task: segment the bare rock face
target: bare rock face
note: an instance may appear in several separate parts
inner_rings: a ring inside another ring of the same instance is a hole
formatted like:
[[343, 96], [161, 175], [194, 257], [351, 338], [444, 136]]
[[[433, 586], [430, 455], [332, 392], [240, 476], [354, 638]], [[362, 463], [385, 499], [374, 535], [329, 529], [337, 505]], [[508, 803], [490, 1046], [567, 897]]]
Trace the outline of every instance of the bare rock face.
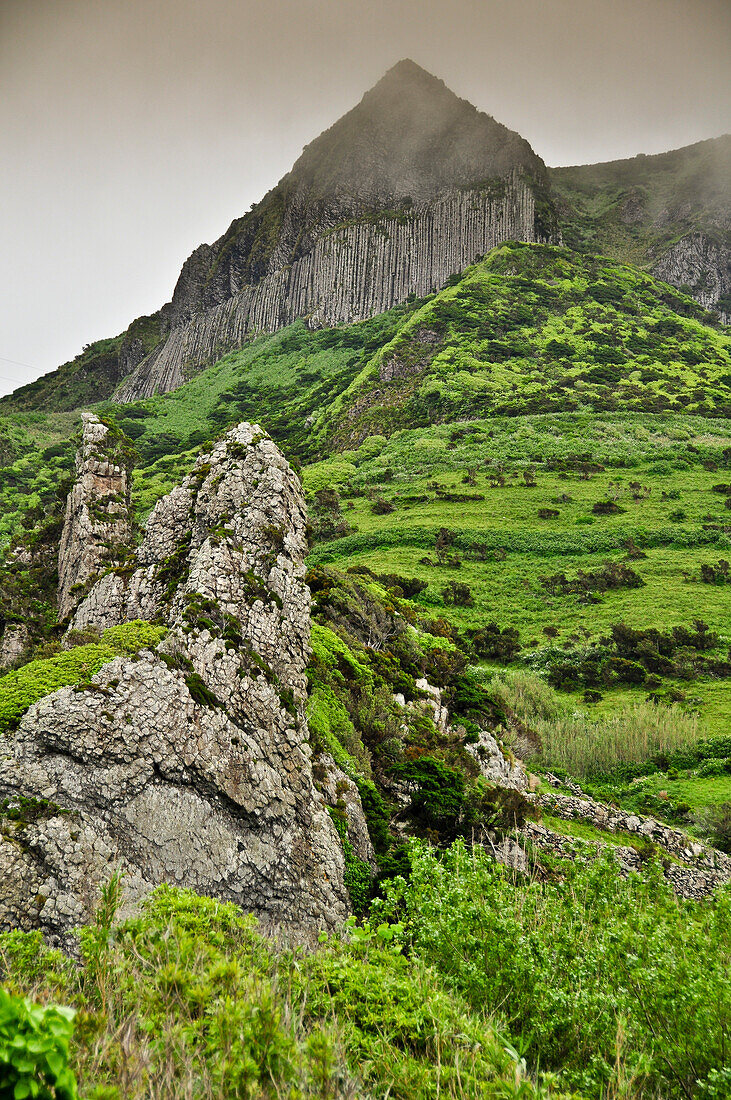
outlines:
[[139, 616], [159, 619], [171, 628], [157, 651], [111, 661], [86, 685], [62, 689], [31, 707], [0, 760], [0, 796], [11, 809], [0, 836], [0, 926], [38, 927], [57, 942], [88, 917], [100, 884], [116, 865], [125, 872], [125, 901], [128, 908], [163, 881], [236, 902], [268, 923], [306, 934], [342, 921], [348, 910], [341, 843], [314, 783], [305, 714], [310, 596], [304, 581], [305, 509], [300, 483], [273, 442], [257, 427], [242, 423], [198, 462], [194, 474], [155, 507], [133, 567], [108, 573], [97, 582], [72, 619], [72, 625], [105, 627]]
[[465, 749], [475, 760], [483, 777], [501, 787], [524, 791], [529, 787], [528, 776], [521, 762], [504, 751], [492, 733], [482, 730], [475, 743], [465, 745]]
[[679, 288], [687, 287], [695, 298], [708, 310], [719, 309], [721, 321], [727, 324], [731, 321], [731, 316], [720, 307], [718, 303], [731, 297], [731, 249], [722, 246], [703, 233], [687, 234], [674, 244], [653, 267], [653, 274]]
[[59, 548], [59, 562], [58, 614], [61, 621], [69, 615], [89, 581], [105, 567], [117, 564], [119, 551], [127, 546], [131, 537], [129, 476], [119, 438], [92, 413], [82, 413], [82, 438], [76, 459], [76, 481], [67, 499], [64, 525]]
[[0, 672], [13, 667], [22, 658], [30, 643], [30, 635], [26, 626], [19, 623], [6, 623], [0, 638]]
[[338, 766], [331, 755], [324, 753], [318, 756], [314, 768], [315, 776], [318, 788], [322, 793], [328, 806], [343, 814], [345, 822], [347, 838], [351, 845], [355, 856], [369, 865], [373, 873], [377, 873], [377, 863], [373, 846], [368, 831], [360, 795], [356, 784]]
[[533, 242], [541, 238], [535, 227], [536, 207], [533, 191], [517, 170], [497, 183], [493, 191], [449, 191], [433, 201], [413, 204], [396, 216], [387, 213], [376, 221], [354, 205], [352, 218], [339, 226], [320, 225], [309, 252], [265, 273], [257, 283], [228, 284], [228, 293], [220, 303], [190, 314], [187, 309], [167, 337], [124, 381], [115, 397], [124, 403], [181, 386], [187, 373], [213, 361], [226, 351], [242, 347], [251, 333], [272, 332], [303, 317], [313, 326], [329, 326], [359, 321], [389, 309], [414, 293], [418, 298], [442, 287], [448, 277], [461, 270], [498, 244], [514, 239]]

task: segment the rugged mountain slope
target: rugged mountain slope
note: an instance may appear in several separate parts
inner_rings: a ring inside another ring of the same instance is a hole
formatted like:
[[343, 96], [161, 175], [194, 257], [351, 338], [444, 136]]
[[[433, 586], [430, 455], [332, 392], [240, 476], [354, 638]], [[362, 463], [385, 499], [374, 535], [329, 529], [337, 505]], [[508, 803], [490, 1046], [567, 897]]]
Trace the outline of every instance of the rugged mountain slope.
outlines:
[[731, 134], [662, 154], [593, 165], [551, 169], [549, 174], [556, 196], [565, 242], [572, 247], [603, 253], [644, 268], [678, 287], [683, 287], [708, 309], [716, 309], [726, 316], [731, 314]]
[[550, 239], [557, 231], [545, 166], [526, 141], [448, 90], [443, 83], [408, 60], [392, 68], [357, 106], [311, 144], [280, 183], [212, 245], [201, 245], [184, 265], [171, 302], [153, 316], [138, 319], [123, 336], [94, 345], [58, 372], [17, 391], [11, 400], [14, 407], [73, 407], [89, 399], [95, 382], [97, 396], [108, 396], [122, 379], [121, 400], [129, 400], [174, 388], [192, 371], [217, 359], [224, 350], [240, 347], [251, 332], [272, 331], [305, 316], [312, 325], [344, 323], [380, 313], [413, 294], [422, 295], [443, 285], [445, 279], [504, 239]]
[[315, 422], [314, 429], [330, 436], [339, 448], [358, 445], [369, 434], [389, 435], [396, 429], [495, 414], [533, 413], [574, 409], [694, 412], [727, 417], [731, 411], [731, 340], [693, 300], [627, 266], [545, 245], [503, 245], [402, 321], [397, 335], [377, 353], [350, 386]]

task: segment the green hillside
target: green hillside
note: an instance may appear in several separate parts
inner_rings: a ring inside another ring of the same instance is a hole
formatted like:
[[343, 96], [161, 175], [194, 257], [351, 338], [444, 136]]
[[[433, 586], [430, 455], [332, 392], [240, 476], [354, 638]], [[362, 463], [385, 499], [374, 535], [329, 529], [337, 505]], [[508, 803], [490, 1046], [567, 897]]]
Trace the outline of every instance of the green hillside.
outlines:
[[570, 410], [663, 412], [677, 411], [727, 417], [731, 411], [731, 337], [712, 326], [712, 318], [693, 300], [626, 265], [549, 246], [512, 244], [498, 248], [414, 312], [401, 326], [395, 338], [383, 347], [344, 394], [317, 419], [315, 426], [331, 432], [340, 448], [371, 434], [389, 434], [396, 429], [494, 415], [518, 415]]
[[699, 230], [721, 244], [729, 242], [727, 210], [731, 201], [731, 134], [654, 156], [641, 155], [630, 159], [598, 164], [550, 169], [550, 176], [563, 228], [565, 242], [573, 248], [592, 252], [599, 251], [639, 266], [650, 266], [678, 237]]
[[[133, 491], [139, 521], [191, 468], [198, 453], [235, 421], [259, 420], [302, 471], [311, 510], [311, 567], [368, 570], [380, 577], [415, 578], [408, 614], [444, 626], [490, 676], [501, 668], [542, 677], [589, 724], [652, 699], [685, 715], [700, 738], [726, 735], [731, 717], [728, 614], [731, 513], [731, 339], [693, 300], [627, 265], [552, 247], [515, 244], [498, 248], [437, 294], [359, 324], [311, 332], [302, 322], [227, 356], [173, 393], [125, 406], [96, 405], [126, 432], [138, 452]], [[46, 641], [54, 637], [53, 555], [74, 454], [73, 426], [78, 413], [25, 412], [1, 421], [0, 538], [34, 544], [46, 563], [32, 571], [12, 565], [3, 578], [0, 611], [5, 618], [26, 614]], [[640, 639], [616, 638], [628, 626]]]
[[[545, 785], [547, 772], [631, 813], [646, 813], [731, 852], [731, 338], [691, 299], [631, 266], [562, 248], [514, 244], [496, 249], [439, 292], [357, 325], [313, 331], [301, 322], [228, 355], [174, 392], [130, 405], [97, 402], [96, 412], [122, 429], [137, 451], [132, 497], [140, 524], [215, 438], [241, 419], [261, 422], [301, 472], [308, 502], [311, 545], [306, 576], [314, 599], [307, 716], [313, 749], [329, 753], [358, 787], [379, 867], [376, 882], [345, 844], [346, 882], [358, 920], [308, 954], [261, 938], [236, 907], [162, 887], [139, 915], [110, 932], [119, 898], [116, 878], [106, 888], [95, 924], [82, 931], [80, 964], [44, 948], [37, 933], [0, 933], [0, 1047], [17, 1017], [54, 1030], [58, 1066], [71, 1065], [83, 1097], [206, 1095], [435, 1098], [723, 1098], [729, 1092], [729, 888], [700, 904], [678, 900], [662, 878], [664, 854], [640, 837], [543, 813], [541, 822], [572, 847], [573, 860], [530, 849], [531, 875], [509, 872], [470, 840], [484, 827], [498, 840], [541, 813], [523, 794], [487, 784], [468, 749], [488, 729]], [[60, 685], [82, 683], [111, 656], [155, 644], [163, 628], [140, 621], [63, 646], [55, 609], [56, 555], [83, 408], [93, 393], [84, 362], [61, 378], [67, 399], [51, 413], [34, 405], [54, 390], [41, 379], [25, 407], [7, 402], [0, 417], [0, 625], [25, 623], [32, 637], [19, 667], [0, 676], [0, 737], [13, 731], [30, 705]], [[439, 687], [453, 722], [445, 731], [418, 707], [405, 711], [396, 699], [421, 700], [420, 677]], [[640, 854], [642, 873], [626, 881], [600, 850], [622, 845]], [[19, 999], [26, 995], [79, 1009], [73, 1042], [70, 1028]], [[22, 824], [48, 805], [0, 806]], [[22, 1065], [45, 1049], [33, 1038]]]

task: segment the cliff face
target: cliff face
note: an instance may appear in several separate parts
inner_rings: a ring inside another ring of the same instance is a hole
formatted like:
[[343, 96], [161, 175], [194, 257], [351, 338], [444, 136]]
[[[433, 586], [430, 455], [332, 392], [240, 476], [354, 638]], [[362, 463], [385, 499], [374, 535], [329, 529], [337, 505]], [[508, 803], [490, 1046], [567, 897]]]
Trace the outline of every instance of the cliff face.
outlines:
[[309, 654], [309, 591], [304, 583], [305, 507], [299, 482], [271, 440], [255, 426], [241, 424], [199, 461], [194, 474], [155, 507], [133, 566], [102, 576], [79, 608], [71, 626], [104, 628], [141, 615], [167, 623], [170, 631], [156, 651], [111, 661], [88, 684], [59, 690], [31, 707], [0, 756], [0, 800], [19, 812], [0, 837], [0, 926], [38, 927], [58, 942], [90, 915], [99, 887], [115, 866], [122, 870], [128, 908], [163, 881], [236, 902], [267, 922], [307, 932], [342, 921], [348, 909], [342, 850], [335, 828], [314, 785], [305, 713], [306, 665]]
[[688, 287], [695, 298], [708, 310], [718, 310], [722, 323], [731, 324], [731, 247], [720, 244], [702, 233], [693, 233], [682, 238], [670, 247], [664, 255], [653, 267], [653, 274], [676, 287]]
[[82, 418], [82, 440], [76, 458], [76, 481], [67, 499], [64, 526], [59, 548], [58, 565], [59, 570], [58, 611], [60, 621], [65, 619], [78, 601], [85, 586], [102, 568], [117, 564], [119, 551], [126, 547], [131, 537], [130, 486], [124, 451], [114, 433], [93, 414], [83, 413]]
[[536, 241], [534, 193], [521, 175], [517, 173], [482, 190], [452, 191], [436, 202], [407, 207], [397, 215], [339, 227], [323, 233], [306, 256], [263, 277], [257, 285], [243, 287], [237, 294], [172, 329], [166, 340], [129, 375], [116, 395], [120, 401], [132, 401], [177, 387], [189, 372], [242, 345], [250, 333], [276, 330], [304, 316], [312, 326], [333, 325], [360, 320], [385, 311], [413, 294], [420, 297], [442, 287], [446, 279], [501, 242], [511, 239]]
[[410, 294], [425, 295], [497, 243], [514, 238], [526, 241], [560, 238], [545, 164], [524, 139], [453, 93], [442, 82], [409, 60], [393, 67], [355, 107], [306, 147], [290, 172], [262, 200], [212, 244], [199, 245], [184, 264], [171, 301], [150, 317], [138, 318], [121, 337], [92, 346], [76, 361], [16, 392], [8, 401], [20, 407], [77, 407], [113, 393], [124, 402], [176, 387], [187, 374], [236, 347], [251, 333], [274, 330], [304, 316], [314, 325], [329, 325], [366, 318], [405, 300]]
[[115, 396], [125, 402], [174, 388], [192, 371], [241, 345], [249, 334], [274, 330], [304, 316], [313, 325], [333, 325], [359, 320], [387, 310], [412, 294], [425, 295], [498, 243], [511, 239], [530, 241], [558, 235], [544, 164], [525, 140], [453, 94], [443, 83], [408, 60], [397, 64], [352, 110], [306, 148], [290, 173], [247, 216], [234, 222], [216, 243], [198, 247], [183, 267], [171, 303], [162, 312], [169, 335], [128, 375]]

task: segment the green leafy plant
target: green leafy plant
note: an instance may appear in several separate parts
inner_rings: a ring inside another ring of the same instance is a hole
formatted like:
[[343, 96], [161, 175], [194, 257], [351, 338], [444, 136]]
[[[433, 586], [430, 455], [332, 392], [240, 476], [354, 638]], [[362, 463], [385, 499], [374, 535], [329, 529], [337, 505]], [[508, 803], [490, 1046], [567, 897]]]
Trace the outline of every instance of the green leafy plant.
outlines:
[[74, 1075], [69, 1067], [69, 1046], [73, 1031], [74, 1009], [55, 1005], [34, 1005], [28, 998], [11, 995], [0, 987], [0, 1100], [77, 1100], [77, 1089]]

